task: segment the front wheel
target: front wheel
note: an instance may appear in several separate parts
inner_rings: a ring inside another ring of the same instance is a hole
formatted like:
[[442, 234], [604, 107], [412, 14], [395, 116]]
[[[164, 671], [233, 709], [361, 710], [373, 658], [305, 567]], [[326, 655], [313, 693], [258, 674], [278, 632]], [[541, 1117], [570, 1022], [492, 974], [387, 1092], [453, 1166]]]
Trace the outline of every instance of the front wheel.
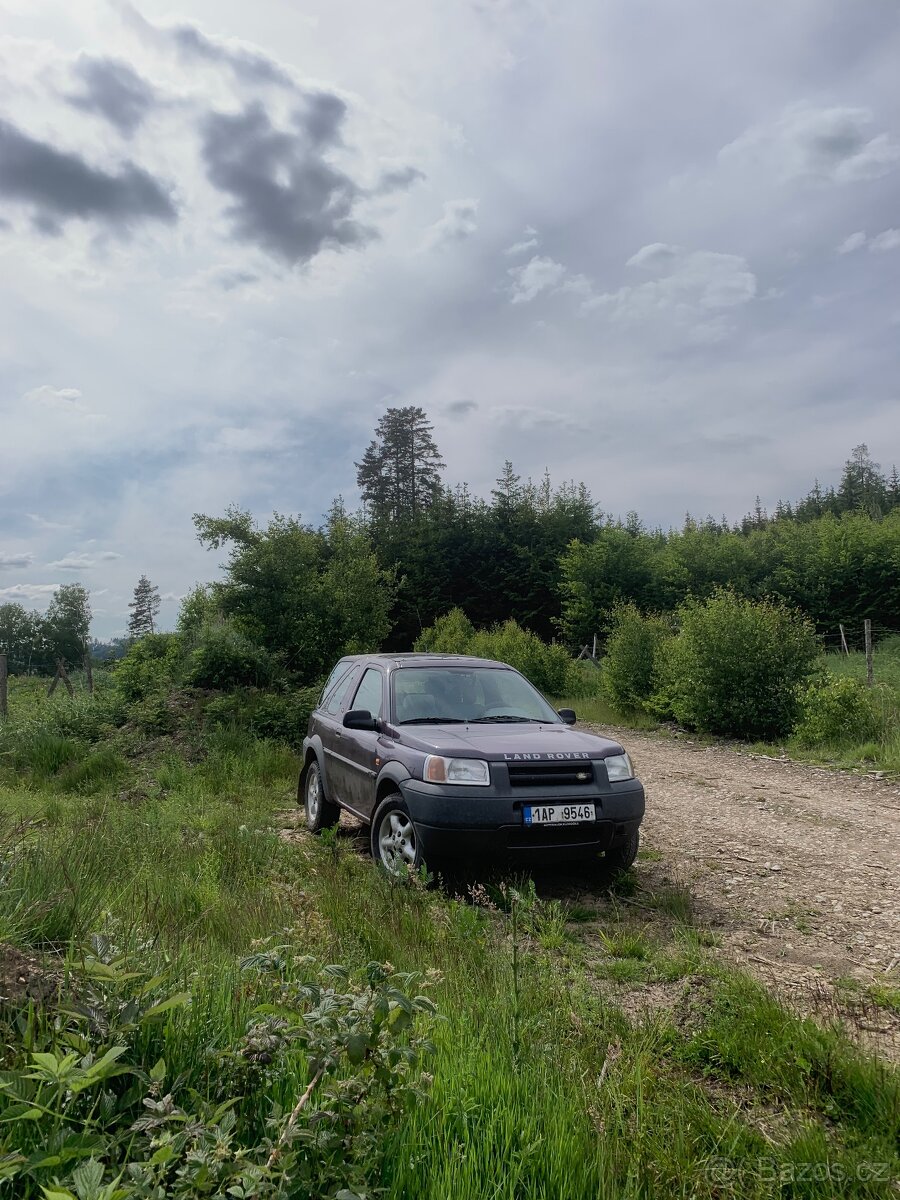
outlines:
[[339, 823], [340, 811], [338, 806], [327, 799], [325, 795], [319, 764], [315, 761], [308, 766], [302, 788], [302, 802], [304, 806], [306, 825], [311, 832], [317, 833], [326, 828], [333, 828]]
[[629, 869], [634, 863], [638, 854], [640, 839], [639, 830], [635, 829], [620, 845], [606, 852], [604, 861], [606, 866], [614, 871], [623, 871]]
[[411, 872], [417, 872], [423, 864], [421, 846], [413, 823], [405, 803], [399, 793], [391, 793], [384, 799], [375, 812], [370, 831], [372, 856], [390, 876], [399, 877]]

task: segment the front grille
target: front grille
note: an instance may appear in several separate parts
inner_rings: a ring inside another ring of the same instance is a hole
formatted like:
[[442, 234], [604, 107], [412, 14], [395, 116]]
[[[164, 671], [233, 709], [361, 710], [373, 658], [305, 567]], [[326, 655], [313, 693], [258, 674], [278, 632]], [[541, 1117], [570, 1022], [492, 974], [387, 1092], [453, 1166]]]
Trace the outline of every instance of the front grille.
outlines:
[[588, 786], [594, 783], [593, 765], [590, 760], [577, 760], [573, 761], [547, 761], [511, 762], [507, 764], [511, 787]]

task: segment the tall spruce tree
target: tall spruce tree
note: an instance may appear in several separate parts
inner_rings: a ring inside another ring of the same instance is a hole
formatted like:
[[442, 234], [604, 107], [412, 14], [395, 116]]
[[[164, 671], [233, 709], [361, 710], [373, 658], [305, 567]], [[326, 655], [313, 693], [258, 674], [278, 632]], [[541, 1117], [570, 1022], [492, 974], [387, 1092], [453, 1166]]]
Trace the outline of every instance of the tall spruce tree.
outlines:
[[424, 410], [415, 405], [401, 408], [389, 408], [376, 426], [375, 437], [366, 450], [361, 462], [357, 463], [357, 483], [370, 515], [376, 521], [401, 521], [412, 518], [433, 504], [441, 490], [440, 474], [444, 464], [433, 437], [433, 428]]
[[128, 604], [131, 611], [128, 626], [129, 639], [135, 640], [155, 631], [155, 619], [159, 612], [161, 602], [158, 587], [152, 585], [147, 575], [142, 575], [134, 590], [134, 599]]

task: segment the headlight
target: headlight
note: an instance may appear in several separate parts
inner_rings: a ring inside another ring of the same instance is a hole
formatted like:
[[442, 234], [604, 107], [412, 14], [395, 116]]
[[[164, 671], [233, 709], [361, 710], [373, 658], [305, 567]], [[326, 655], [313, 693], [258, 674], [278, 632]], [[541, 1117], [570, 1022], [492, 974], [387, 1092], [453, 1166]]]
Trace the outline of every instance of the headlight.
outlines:
[[631, 760], [627, 752], [620, 755], [607, 756], [604, 760], [607, 770], [609, 781], [617, 781], [626, 780], [634, 778], [634, 772]]
[[490, 781], [489, 767], [487, 761], [465, 758], [446, 758], [438, 756], [430, 756], [425, 760], [423, 776], [425, 781], [437, 783], [450, 783], [472, 785], [489, 785]]

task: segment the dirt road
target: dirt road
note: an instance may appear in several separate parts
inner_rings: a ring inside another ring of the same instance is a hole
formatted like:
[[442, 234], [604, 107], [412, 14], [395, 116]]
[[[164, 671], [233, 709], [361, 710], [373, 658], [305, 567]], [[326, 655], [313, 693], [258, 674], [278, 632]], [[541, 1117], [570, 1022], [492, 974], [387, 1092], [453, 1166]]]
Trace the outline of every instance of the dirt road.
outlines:
[[[720, 934], [723, 952], [783, 991], [795, 992], [801, 1002], [818, 993], [820, 1001], [833, 1002], [833, 981], [849, 977], [863, 983], [900, 984], [900, 786], [893, 782], [693, 743], [687, 739], [594, 727], [596, 731], [619, 737], [633, 755], [648, 796], [643, 845], [651, 852], [638, 866], [643, 886], [680, 882], [693, 894], [697, 919]], [[882, 1023], [883, 1012], [872, 1017]]]

